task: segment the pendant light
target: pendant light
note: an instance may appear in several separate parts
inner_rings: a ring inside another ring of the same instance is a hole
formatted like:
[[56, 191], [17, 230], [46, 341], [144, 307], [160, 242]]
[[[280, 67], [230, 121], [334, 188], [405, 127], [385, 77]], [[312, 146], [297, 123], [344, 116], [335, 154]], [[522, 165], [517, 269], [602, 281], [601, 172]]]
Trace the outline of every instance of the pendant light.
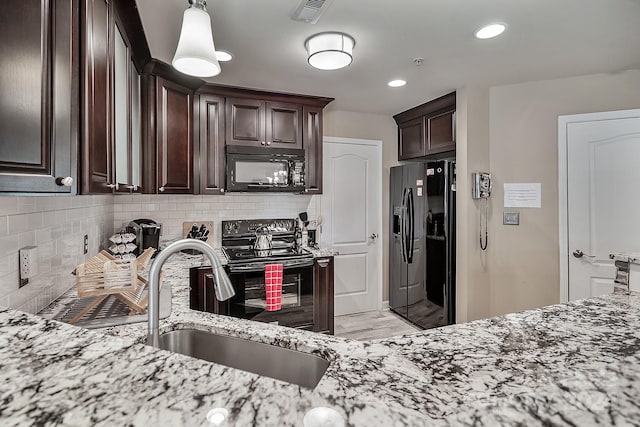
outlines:
[[353, 49], [355, 45], [354, 39], [350, 36], [346, 34], [337, 32], [327, 32], [313, 35], [305, 41], [305, 47], [307, 51], [309, 64], [314, 67], [321, 70], [336, 70], [350, 65], [353, 59]]
[[210, 17], [206, 10], [206, 0], [189, 0], [190, 7], [184, 11], [182, 27], [178, 44], [172, 63], [173, 67], [182, 73], [198, 77], [211, 77], [217, 75], [222, 71], [216, 56], [212, 32]]

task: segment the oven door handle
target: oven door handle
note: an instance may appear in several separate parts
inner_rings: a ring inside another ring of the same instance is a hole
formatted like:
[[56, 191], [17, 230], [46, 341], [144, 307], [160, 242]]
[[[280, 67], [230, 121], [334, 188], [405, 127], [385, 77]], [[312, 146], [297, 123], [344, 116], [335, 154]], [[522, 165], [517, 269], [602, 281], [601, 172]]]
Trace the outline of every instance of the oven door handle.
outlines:
[[[256, 265], [244, 265], [238, 266], [228, 265], [229, 273], [244, 272], [255, 272], [264, 271], [265, 267], [268, 264], [264, 264]], [[302, 267], [309, 267], [313, 266], [313, 259], [304, 259], [306, 260], [283, 262], [283, 269], [295, 268]], [[278, 264], [278, 262], [268, 263], [271, 264]]]

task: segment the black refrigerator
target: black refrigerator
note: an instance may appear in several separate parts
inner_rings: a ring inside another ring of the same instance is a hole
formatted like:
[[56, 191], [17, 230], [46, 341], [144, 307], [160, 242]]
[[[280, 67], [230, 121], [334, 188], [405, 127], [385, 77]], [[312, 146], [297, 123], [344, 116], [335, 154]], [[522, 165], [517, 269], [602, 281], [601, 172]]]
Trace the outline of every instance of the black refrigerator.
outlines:
[[415, 324], [425, 329], [443, 326], [455, 323], [455, 163], [451, 159], [424, 163], [415, 163], [391, 168], [390, 187], [390, 265], [389, 269], [390, 309]]

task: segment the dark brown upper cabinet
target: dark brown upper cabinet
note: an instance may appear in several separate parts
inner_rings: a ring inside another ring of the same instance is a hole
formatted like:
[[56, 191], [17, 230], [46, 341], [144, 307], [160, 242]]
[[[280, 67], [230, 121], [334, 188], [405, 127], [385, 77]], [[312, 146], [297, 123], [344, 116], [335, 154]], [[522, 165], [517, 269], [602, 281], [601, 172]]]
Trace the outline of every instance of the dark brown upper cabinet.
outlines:
[[305, 161], [306, 165], [305, 176], [305, 180], [306, 192], [310, 194], [322, 194], [323, 172], [323, 139], [323, 108], [319, 107], [303, 106], [303, 147], [305, 150]]
[[0, 192], [76, 193], [77, 164], [78, 88], [78, 40], [77, 23], [79, 10], [77, 1], [27, 0], [17, 3], [3, 1], [0, 5], [0, 67], [1, 71], [0, 98], [7, 101], [0, 104]]
[[156, 95], [155, 118], [156, 127], [157, 179], [157, 189], [158, 193], [177, 194], [189, 194], [194, 192], [194, 177], [193, 100], [194, 95], [192, 90], [157, 76], [156, 81]]
[[228, 98], [226, 102], [226, 143], [230, 145], [245, 145], [271, 147], [302, 148], [302, 106], [298, 104], [279, 102], [272, 102], [259, 99], [241, 98]]
[[114, 20], [113, 3], [103, 0], [83, 0], [82, 15], [82, 27], [83, 31], [82, 44], [83, 81], [82, 94], [82, 193], [111, 193], [115, 187], [113, 168], [112, 131], [112, 56], [111, 41], [113, 32]]
[[224, 194], [225, 178], [225, 137], [224, 132], [225, 118], [225, 98], [213, 95], [201, 94], [199, 97], [199, 127], [199, 143], [196, 143], [196, 147], [199, 147], [199, 166], [200, 170], [199, 177], [199, 188], [201, 194]]
[[82, 11], [82, 60], [83, 64], [82, 111], [82, 193], [132, 192], [141, 190], [142, 174], [142, 112], [140, 80], [130, 36], [134, 31], [127, 30], [121, 17], [126, 13], [118, 10], [115, 2], [103, 0], [84, 0]]
[[271, 147], [294, 148], [303, 149], [302, 122], [302, 106], [296, 104], [276, 102], [266, 102], [266, 145]]
[[115, 191], [124, 192], [141, 192], [141, 154], [142, 150], [141, 127], [141, 114], [140, 77], [134, 65], [131, 48], [120, 26], [116, 20], [114, 35], [113, 76], [114, 87], [113, 92], [113, 105], [114, 115], [113, 126], [114, 130], [113, 147], [113, 162], [114, 180], [116, 185]]
[[455, 110], [451, 110], [428, 118], [428, 153], [440, 153], [455, 150]]
[[398, 160], [405, 160], [418, 159], [434, 155], [451, 154], [455, 153], [455, 122], [456, 94], [454, 92], [419, 106], [398, 114], [394, 118], [398, 126]]
[[265, 116], [266, 102], [262, 100], [242, 98], [228, 98], [226, 101], [226, 143], [236, 145], [266, 145], [265, 138]]
[[399, 132], [398, 137], [398, 142], [399, 146], [398, 151], [398, 156], [399, 160], [411, 159], [423, 156], [426, 154], [426, 143], [425, 120], [422, 116], [421, 117], [398, 124], [398, 128]]

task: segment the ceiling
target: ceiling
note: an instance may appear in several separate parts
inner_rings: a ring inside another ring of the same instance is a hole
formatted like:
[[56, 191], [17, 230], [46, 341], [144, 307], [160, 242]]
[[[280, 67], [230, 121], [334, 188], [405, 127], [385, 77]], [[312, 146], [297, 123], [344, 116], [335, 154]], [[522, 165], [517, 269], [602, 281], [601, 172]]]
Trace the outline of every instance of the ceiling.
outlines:
[[[333, 97], [332, 109], [383, 114], [394, 114], [466, 85], [497, 85], [595, 73], [615, 73], [640, 67], [640, 0], [335, 0], [316, 24], [301, 23], [289, 19], [301, 0], [208, 0], [207, 8], [212, 17], [216, 48], [233, 52], [234, 60], [221, 64], [223, 72], [208, 82], [267, 90]], [[187, 0], [136, 0], [153, 57], [171, 63], [179, 35], [183, 11], [188, 5]], [[343, 31], [355, 37], [354, 61], [350, 67], [334, 71], [319, 71], [308, 65], [303, 42], [309, 35], [324, 31]], [[473, 33], [480, 27], [491, 22], [504, 22], [509, 26], [503, 35], [491, 40], [476, 40]], [[386, 82], [397, 78], [408, 80], [403, 88], [389, 88]], [[417, 57], [425, 58], [423, 65], [417, 68], [412, 60]]]

